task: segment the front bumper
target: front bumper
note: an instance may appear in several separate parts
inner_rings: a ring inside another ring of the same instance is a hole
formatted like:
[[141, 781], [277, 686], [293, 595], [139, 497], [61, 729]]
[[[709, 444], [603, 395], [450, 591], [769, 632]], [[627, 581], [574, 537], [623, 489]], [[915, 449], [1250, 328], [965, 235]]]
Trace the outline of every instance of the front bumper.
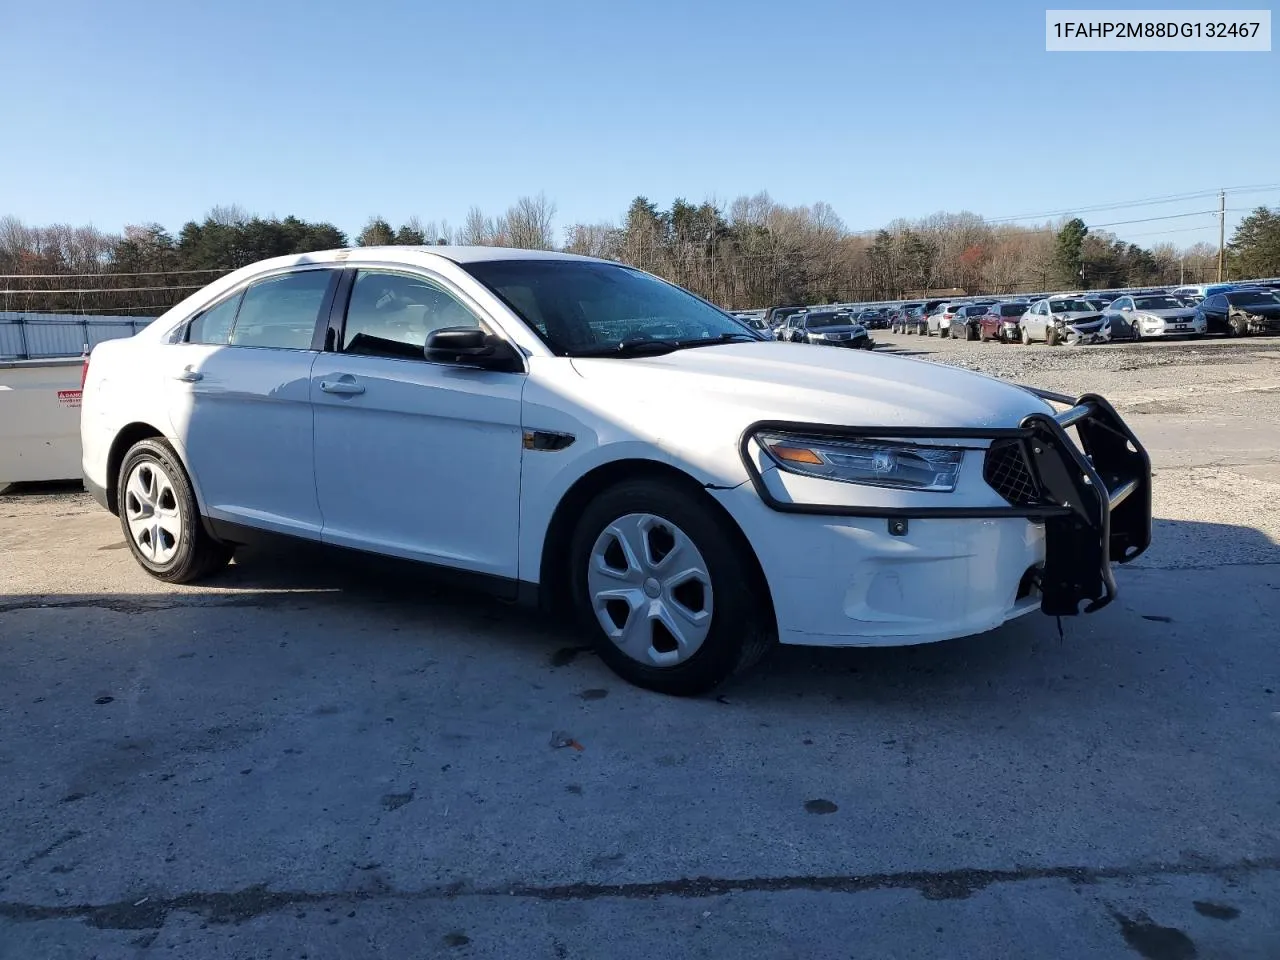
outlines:
[[[1061, 413], [1032, 413], [1014, 428], [893, 428], [769, 422], [754, 423], [743, 435], [739, 448], [753, 487], [714, 492], [754, 544], [771, 588], [782, 643], [857, 646], [923, 643], [982, 632], [1034, 609], [1056, 616], [1098, 611], [1117, 595], [1112, 565], [1133, 560], [1149, 546], [1151, 525], [1151, 475], [1148, 455], [1111, 406], [1103, 398], [1087, 394]], [[1023, 462], [1035, 492], [1018, 502], [979, 506], [852, 506], [785, 501], [762, 474], [752, 437], [767, 430], [862, 438], [989, 440]], [[1068, 404], [1070, 399], [1033, 390], [1046, 400]], [[1075, 428], [1079, 444], [1067, 432]]]
[[839, 347], [857, 349], [873, 349], [874, 345], [873, 339], [869, 336], [865, 335], [845, 340], [815, 339], [810, 339], [809, 343], [817, 345]]
[[1179, 320], [1162, 320], [1157, 324], [1139, 321], [1135, 321], [1135, 329], [1140, 331], [1143, 338], [1170, 337], [1180, 337], [1206, 334], [1206, 324], [1201, 320], [1197, 319]]

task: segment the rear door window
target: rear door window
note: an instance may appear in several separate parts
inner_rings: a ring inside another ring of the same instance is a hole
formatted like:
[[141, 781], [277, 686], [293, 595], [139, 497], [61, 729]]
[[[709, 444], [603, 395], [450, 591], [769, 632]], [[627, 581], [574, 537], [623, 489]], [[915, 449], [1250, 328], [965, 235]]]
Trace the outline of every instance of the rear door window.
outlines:
[[289, 349], [311, 349], [319, 314], [335, 270], [308, 270], [258, 281], [246, 290], [229, 339], [230, 345]]

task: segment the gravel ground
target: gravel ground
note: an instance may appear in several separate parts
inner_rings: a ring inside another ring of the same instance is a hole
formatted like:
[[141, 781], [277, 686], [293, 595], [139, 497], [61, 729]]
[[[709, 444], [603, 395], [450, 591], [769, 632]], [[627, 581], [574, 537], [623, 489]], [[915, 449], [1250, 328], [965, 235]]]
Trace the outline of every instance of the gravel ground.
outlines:
[[555, 958], [782, 957], [1019, 957], [1274, 958], [1280, 955], [1280, 668], [1275, 629], [1280, 606], [1280, 341], [1081, 348], [1011, 347], [878, 335], [883, 350], [901, 350], [1073, 394], [1097, 390], [1119, 405], [1153, 454], [1157, 536], [1149, 554], [1119, 572], [1121, 597], [1103, 613], [1063, 622], [1029, 616], [983, 636], [904, 650], [782, 651], [717, 697], [678, 701], [622, 685], [562, 627], [428, 583], [415, 568], [347, 560], [315, 551], [246, 552], [210, 586], [172, 588], [145, 577], [129, 557], [118, 523], [80, 492], [12, 490], [0, 504], [0, 959], [475, 957]]

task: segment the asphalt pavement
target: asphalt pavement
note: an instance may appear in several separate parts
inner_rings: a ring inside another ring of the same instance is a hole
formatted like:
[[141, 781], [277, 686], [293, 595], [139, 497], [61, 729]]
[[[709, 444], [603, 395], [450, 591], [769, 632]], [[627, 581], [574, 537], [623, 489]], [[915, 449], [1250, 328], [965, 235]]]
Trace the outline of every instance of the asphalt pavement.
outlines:
[[0, 958], [352, 958], [997, 957], [1275, 958], [1280, 955], [1280, 371], [1280, 348], [1202, 344], [1055, 349], [952, 343], [877, 334], [883, 349], [909, 351], [1074, 393], [1095, 389], [1113, 398], [1151, 448], [1156, 465], [1156, 539], [1151, 552], [1119, 573], [1121, 596], [1107, 611], [1061, 622], [1035, 614], [983, 636], [911, 649], [830, 651], [784, 648], [718, 696], [678, 701], [627, 687], [571, 631], [522, 611], [434, 584], [414, 567], [308, 550], [247, 551], [209, 587], [170, 587], [149, 579], [132, 563], [117, 521], [72, 489], [14, 489], [0, 501]]

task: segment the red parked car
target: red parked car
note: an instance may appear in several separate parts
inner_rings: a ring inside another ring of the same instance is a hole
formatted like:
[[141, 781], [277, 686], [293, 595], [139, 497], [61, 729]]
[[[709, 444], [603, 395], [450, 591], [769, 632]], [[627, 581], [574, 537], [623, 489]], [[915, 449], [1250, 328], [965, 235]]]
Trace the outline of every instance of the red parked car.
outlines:
[[978, 317], [978, 337], [980, 341], [997, 340], [1004, 342], [1016, 342], [1020, 337], [1020, 319], [1029, 306], [1026, 302], [1006, 302], [989, 305], [985, 313]]

